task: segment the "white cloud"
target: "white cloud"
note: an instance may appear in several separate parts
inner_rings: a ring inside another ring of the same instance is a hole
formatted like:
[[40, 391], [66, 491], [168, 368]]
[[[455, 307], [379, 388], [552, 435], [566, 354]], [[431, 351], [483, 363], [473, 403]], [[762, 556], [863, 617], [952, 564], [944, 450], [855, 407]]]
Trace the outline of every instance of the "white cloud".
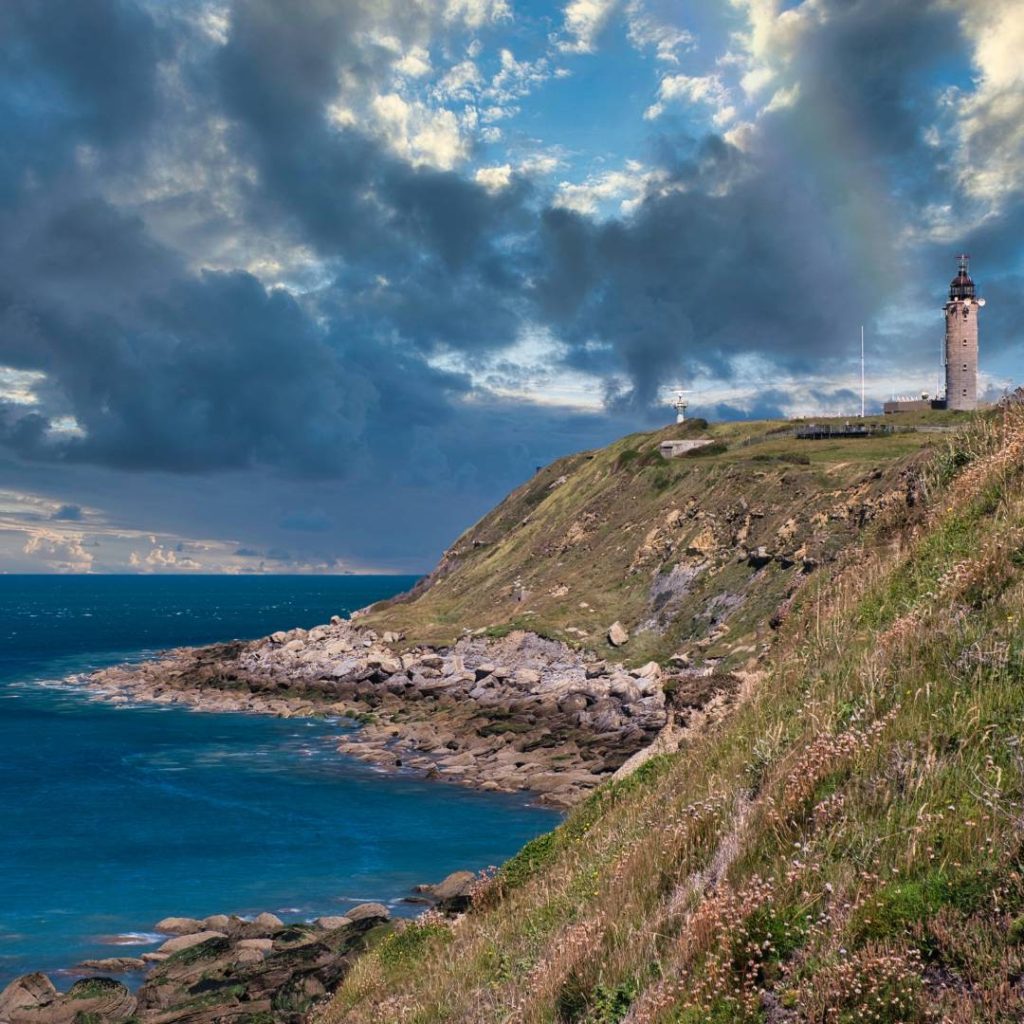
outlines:
[[490, 192], [497, 192], [507, 187], [511, 182], [513, 172], [510, 163], [501, 165], [480, 168], [475, 172], [474, 180]]
[[537, 153], [529, 156], [520, 161], [518, 168], [522, 173], [532, 176], [549, 174], [558, 169], [564, 163], [559, 157], [548, 153]]
[[376, 96], [371, 105], [376, 129], [393, 151], [415, 164], [432, 166], [444, 170], [451, 170], [465, 159], [469, 151], [469, 142], [455, 113], [445, 108], [432, 108], [419, 101], [407, 101], [396, 93]]
[[748, 101], [755, 99], [783, 73], [792, 66], [792, 61], [807, 32], [827, 19], [828, 11], [823, 0], [806, 0], [794, 7], [781, 11], [780, 0], [731, 0], [732, 4], [746, 16], [746, 27], [732, 34], [730, 51], [719, 60], [719, 66], [734, 66], [740, 70], [739, 85]]
[[618, 0], [571, 0], [564, 9], [564, 31], [567, 37], [559, 43], [559, 48], [565, 52], [582, 53], [591, 53], [595, 51], [598, 38], [618, 4]]
[[493, 105], [483, 109], [479, 113], [480, 120], [487, 124], [491, 124], [499, 120], [506, 119], [514, 116], [518, 113], [520, 108], [516, 106], [509, 106]]
[[633, 45], [639, 49], [653, 49], [658, 60], [670, 63], [678, 63], [678, 50], [692, 48], [695, 43], [695, 38], [692, 33], [681, 27], [669, 24], [652, 15], [647, 8], [645, 0], [630, 0], [626, 9], [629, 39]]
[[333, 103], [328, 106], [326, 113], [329, 122], [339, 127], [350, 127], [356, 125], [359, 119], [354, 111], [349, 107], [341, 103]]
[[473, 60], [467, 58], [448, 69], [436, 86], [435, 93], [444, 100], [451, 100], [468, 101], [474, 99], [484, 86], [484, 80], [477, 66]]
[[505, 103], [526, 96], [535, 88], [550, 78], [551, 74], [548, 60], [544, 56], [535, 61], [518, 61], [511, 50], [504, 48], [500, 52], [500, 70], [493, 78], [485, 95], [501, 103]]
[[736, 108], [732, 105], [730, 92], [717, 73], [703, 76], [690, 76], [683, 74], [665, 76], [660, 83], [657, 102], [645, 111], [644, 118], [650, 120], [659, 117], [664, 111], [666, 106], [680, 101], [709, 106], [714, 110], [713, 119], [715, 124], [720, 126], [726, 124], [736, 116]]
[[129, 560], [130, 565], [137, 568], [192, 570], [204, 568], [200, 562], [186, 555], [180, 555], [173, 549], [157, 544], [143, 557], [136, 552], [132, 550]]
[[488, 23], [493, 23], [508, 19], [513, 15], [508, 0], [447, 0], [444, 6], [444, 18], [451, 22], [459, 21], [471, 28], [479, 28]]
[[557, 156], [545, 153], [536, 153], [523, 158], [514, 166], [510, 163], [478, 168], [474, 175], [475, 181], [493, 193], [510, 186], [514, 173], [530, 177], [547, 175], [556, 170], [563, 163]]
[[430, 73], [432, 69], [429, 51], [421, 46], [414, 46], [407, 51], [395, 65], [395, 69], [401, 74], [407, 77], [421, 77]]
[[555, 205], [589, 216], [594, 216], [606, 209], [617, 204], [617, 212], [624, 215], [631, 213], [651, 190], [665, 181], [666, 173], [659, 169], [651, 169], [636, 161], [628, 161], [622, 170], [606, 171], [589, 177], [582, 183], [561, 182], [554, 201]]
[[33, 405], [38, 404], [37, 387], [46, 380], [46, 374], [38, 371], [27, 371], [0, 365], [0, 400], [23, 405]]
[[1024, 191], [1024, 62], [1020, 59], [1024, 49], [1024, 21], [1017, 0], [976, 0], [965, 12], [962, 24], [964, 32], [973, 47], [973, 61], [977, 74], [972, 92], [952, 91], [948, 98], [960, 150], [958, 160], [960, 184], [968, 196], [985, 203], [990, 212], [996, 212], [1009, 197]]
[[23, 550], [25, 554], [43, 562], [49, 570], [60, 572], [89, 572], [93, 565], [93, 555], [83, 547], [83, 535], [77, 532], [61, 531], [39, 528], [31, 528], [26, 531], [28, 535]]

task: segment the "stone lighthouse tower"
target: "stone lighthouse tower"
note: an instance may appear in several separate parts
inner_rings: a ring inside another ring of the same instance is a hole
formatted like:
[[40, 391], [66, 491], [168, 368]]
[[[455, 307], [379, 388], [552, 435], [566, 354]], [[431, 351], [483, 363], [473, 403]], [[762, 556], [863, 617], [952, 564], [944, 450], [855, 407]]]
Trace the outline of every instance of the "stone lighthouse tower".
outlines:
[[958, 272], [950, 285], [949, 300], [945, 306], [945, 353], [946, 409], [967, 411], [977, 409], [978, 354], [979, 350], [978, 314], [985, 301], [976, 297], [974, 283], [969, 274], [969, 255], [957, 256]]

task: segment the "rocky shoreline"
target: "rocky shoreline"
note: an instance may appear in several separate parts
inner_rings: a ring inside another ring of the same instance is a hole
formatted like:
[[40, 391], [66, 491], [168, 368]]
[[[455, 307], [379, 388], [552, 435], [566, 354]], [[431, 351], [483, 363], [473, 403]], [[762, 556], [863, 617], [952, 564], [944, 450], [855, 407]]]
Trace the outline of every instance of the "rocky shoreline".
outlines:
[[402, 636], [361, 627], [358, 621], [336, 617], [327, 625], [275, 633], [260, 640], [175, 650], [155, 660], [113, 667], [71, 680], [106, 701], [175, 704], [209, 712], [241, 712], [284, 716], [344, 716], [360, 726], [339, 741], [338, 750], [367, 762], [492, 791], [531, 793], [548, 806], [570, 807], [717, 690], [733, 685], [729, 677], [711, 678], [705, 673], [666, 674], [655, 662], [630, 670], [530, 633], [514, 632], [504, 637], [465, 637], [450, 648], [402, 648]]
[[[668, 673], [654, 662], [633, 670], [523, 631], [500, 637], [467, 636], [449, 648], [404, 647], [402, 635], [365, 628], [356, 619], [335, 618], [327, 625], [276, 633], [262, 639], [175, 650], [151, 661], [117, 666], [67, 680], [105, 702], [179, 705], [200, 711], [347, 718], [358, 727], [339, 739], [337, 750], [367, 762], [489, 791], [528, 793], [551, 806], [569, 807], [606, 779], [629, 770], [653, 754], [676, 747], [686, 727], [702, 720], [701, 708], [727, 702], [739, 679], [686, 669]], [[154, 927], [169, 938], [157, 949], [140, 957], [114, 957], [83, 962], [71, 972], [85, 975], [64, 994], [41, 972], [21, 976], [0, 992], [0, 1024], [77, 1024], [84, 1021], [137, 1021], [143, 1024], [212, 1024], [225, 1021], [298, 1024], [341, 983], [357, 956], [387, 930], [407, 927], [380, 904], [363, 904], [341, 916], [287, 924], [268, 912], [251, 919], [218, 914], [204, 919], [166, 918]], [[434, 914], [456, 915], [468, 908], [478, 877], [459, 871], [436, 886], [420, 886], [408, 900], [431, 905]], [[137, 991], [106, 975], [147, 971]], [[627, 643], [628, 636], [618, 623], [608, 631], [612, 643]]]
[[[391, 922], [389, 909], [378, 903], [363, 903], [341, 915], [287, 924], [272, 913], [262, 913], [250, 919], [219, 913], [203, 919], [169, 917], [157, 923], [154, 930], [168, 937], [159, 948], [140, 957], [116, 957], [84, 961], [68, 973], [84, 975], [62, 994], [48, 976], [39, 972], [18, 977], [0, 992], [0, 1024], [83, 1024], [87, 1022], [135, 1021], [141, 1024], [211, 1024], [230, 1021], [293, 1024], [306, 1020], [311, 1010], [338, 987], [359, 954], [389, 931], [410, 926], [408, 921]], [[456, 916], [467, 908], [479, 879], [470, 871], [452, 873], [439, 884], [417, 886], [411, 901], [429, 905], [434, 916]], [[148, 971], [137, 991], [108, 975]]]

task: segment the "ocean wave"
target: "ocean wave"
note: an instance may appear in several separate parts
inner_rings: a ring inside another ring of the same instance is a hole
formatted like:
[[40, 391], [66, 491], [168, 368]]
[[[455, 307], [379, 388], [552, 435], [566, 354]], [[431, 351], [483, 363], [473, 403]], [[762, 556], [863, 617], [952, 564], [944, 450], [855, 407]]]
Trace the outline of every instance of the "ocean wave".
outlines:
[[166, 940], [167, 936], [152, 932], [126, 932], [109, 935], [101, 935], [95, 936], [91, 939], [98, 944], [116, 946], [134, 946], [155, 945]]

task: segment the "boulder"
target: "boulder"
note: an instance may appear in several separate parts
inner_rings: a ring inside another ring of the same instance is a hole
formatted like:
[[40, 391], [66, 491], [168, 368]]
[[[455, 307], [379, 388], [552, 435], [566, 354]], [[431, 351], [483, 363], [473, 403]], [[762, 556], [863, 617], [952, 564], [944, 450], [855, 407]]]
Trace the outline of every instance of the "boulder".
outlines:
[[332, 931], [346, 927], [352, 923], [352, 918], [345, 916], [338, 916], [324, 916], [316, 918], [314, 924], [318, 927], [327, 931]]
[[269, 934], [284, 927], [284, 923], [280, 918], [273, 914], [268, 912], [263, 912], [253, 920], [252, 925], [264, 930]]
[[520, 668], [515, 673], [515, 681], [518, 686], [527, 689], [531, 688], [539, 684], [541, 680], [541, 675], [537, 670], [526, 668]]
[[155, 953], [171, 955], [205, 942], [211, 939], [228, 937], [225, 932], [213, 930], [205, 930], [200, 932], [176, 937], [168, 940], [159, 947]]
[[379, 918], [383, 920], [390, 920], [390, 913], [386, 906], [379, 903], [365, 903], [357, 906], [347, 912], [346, 915], [352, 923], [373, 918]]
[[241, 949], [252, 949], [259, 950], [266, 952], [273, 948], [273, 940], [269, 938], [250, 938], [239, 940], [236, 944], [236, 948]]
[[608, 630], [608, 640], [611, 645], [617, 647], [622, 646], [628, 642], [629, 638], [629, 633], [619, 621], [615, 621]]
[[139, 957], [112, 957], [108, 958], [84, 960], [73, 969], [78, 970], [84, 970], [111, 973], [120, 973], [140, 970], [145, 967], [145, 962]]
[[226, 932], [232, 927], [232, 919], [227, 915], [219, 914], [209, 916], [203, 919], [201, 923], [203, 930], [208, 930]]
[[635, 671], [634, 675], [639, 678], [648, 679], [659, 679], [661, 676], [661, 667], [656, 661], [650, 661]]
[[573, 713], [585, 710], [588, 705], [587, 697], [583, 694], [578, 692], [574, 692], [567, 695], [558, 702], [558, 709], [564, 713]]
[[33, 974], [16, 979], [0, 995], [0, 1020], [7, 1024], [73, 1024], [84, 1021], [114, 1022], [133, 1017], [137, 1008], [137, 1000], [124, 985], [112, 979], [103, 977], [83, 979], [75, 983], [66, 994], [59, 994], [45, 975]]
[[183, 917], [167, 917], [158, 922], [155, 926], [156, 931], [164, 934], [179, 935], [192, 934], [203, 930], [204, 925], [202, 921], [193, 918]]
[[33, 1008], [51, 1001], [58, 996], [57, 990], [45, 974], [38, 972], [16, 978], [0, 992], [0, 1021], [6, 1021], [12, 1018], [13, 1013], [20, 1008]]
[[466, 894], [476, 880], [476, 875], [470, 871], [463, 870], [454, 872], [448, 875], [443, 881], [432, 887], [431, 894], [438, 900], [444, 900]]

